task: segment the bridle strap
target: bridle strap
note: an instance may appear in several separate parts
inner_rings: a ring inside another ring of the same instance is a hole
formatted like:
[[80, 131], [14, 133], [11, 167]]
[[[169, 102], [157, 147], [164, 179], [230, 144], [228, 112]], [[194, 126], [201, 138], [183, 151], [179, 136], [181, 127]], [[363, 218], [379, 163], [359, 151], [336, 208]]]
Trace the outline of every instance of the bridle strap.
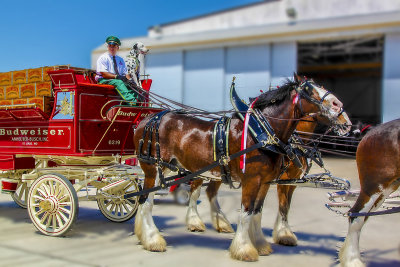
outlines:
[[330, 94], [332, 93], [329, 91], [327, 91], [323, 96], [320, 101], [320, 104], [322, 104], [325, 98]]

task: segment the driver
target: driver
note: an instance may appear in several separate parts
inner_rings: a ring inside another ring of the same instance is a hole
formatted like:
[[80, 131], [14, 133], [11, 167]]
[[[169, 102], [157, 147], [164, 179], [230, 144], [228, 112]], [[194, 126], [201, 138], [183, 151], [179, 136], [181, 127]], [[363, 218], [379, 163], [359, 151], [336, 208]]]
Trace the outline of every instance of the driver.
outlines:
[[115, 86], [115, 87], [119, 94], [124, 100], [136, 103], [136, 94], [124, 83], [129, 81], [131, 75], [127, 73], [127, 69], [124, 60], [116, 54], [121, 44], [120, 39], [114, 36], [109, 36], [106, 40], [108, 51], [100, 56], [97, 61], [97, 65], [96, 70], [97, 73], [96, 78], [99, 84], [107, 84]]

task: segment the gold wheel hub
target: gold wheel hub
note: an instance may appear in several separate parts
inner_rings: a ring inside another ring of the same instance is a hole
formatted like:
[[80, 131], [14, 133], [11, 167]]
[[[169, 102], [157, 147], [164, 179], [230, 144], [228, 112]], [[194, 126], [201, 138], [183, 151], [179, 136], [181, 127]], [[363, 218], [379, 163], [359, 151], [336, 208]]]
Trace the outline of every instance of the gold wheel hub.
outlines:
[[58, 206], [58, 202], [55, 197], [51, 196], [49, 198], [39, 203], [39, 207], [43, 210], [47, 212], [53, 213], [57, 210]]

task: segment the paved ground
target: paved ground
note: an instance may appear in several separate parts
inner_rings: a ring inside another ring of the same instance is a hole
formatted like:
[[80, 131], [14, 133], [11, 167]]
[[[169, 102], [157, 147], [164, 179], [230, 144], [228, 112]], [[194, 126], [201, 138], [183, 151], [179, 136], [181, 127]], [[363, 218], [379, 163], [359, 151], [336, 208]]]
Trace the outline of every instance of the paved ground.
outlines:
[[[122, 224], [110, 222], [100, 214], [95, 202], [80, 202], [79, 216], [73, 229], [66, 238], [54, 238], [40, 235], [31, 223], [26, 211], [16, 206], [9, 195], [0, 194], [0, 266], [172, 266], [307, 266], [337, 266], [337, 250], [341, 245], [347, 230], [347, 219], [327, 210], [324, 206], [327, 190], [305, 188], [299, 188], [295, 193], [290, 218], [290, 223], [299, 240], [298, 247], [286, 247], [273, 244], [274, 253], [269, 256], [261, 257], [259, 261], [254, 263], [245, 263], [230, 259], [227, 251], [234, 234], [218, 234], [212, 229], [209, 214], [209, 206], [203, 193], [200, 199], [199, 211], [207, 227], [206, 233], [193, 233], [186, 231], [184, 223], [185, 207], [173, 205], [171, 196], [161, 197], [154, 209], [155, 220], [164, 235], [169, 246], [166, 253], [153, 253], [142, 250], [133, 232], [133, 220]], [[372, 217], [362, 231], [361, 246], [364, 261], [370, 266], [400, 266], [400, 257], [398, 249], [400, 238], [400, 231], [397, 231], [400, 214]], [[355, 160], [328, 158], [325, 165], [336, 176], [351, 179], [354, 188], [358, 188]], [[233, 191], [223, 188], [220, 197], [220, 204], [235, 228], [240, 204], [240, 191]], [[272, 242], [271, 233], [277, 210], [276, 189], [272, 186], [263, 211], [263, 228], [268, 240]]]

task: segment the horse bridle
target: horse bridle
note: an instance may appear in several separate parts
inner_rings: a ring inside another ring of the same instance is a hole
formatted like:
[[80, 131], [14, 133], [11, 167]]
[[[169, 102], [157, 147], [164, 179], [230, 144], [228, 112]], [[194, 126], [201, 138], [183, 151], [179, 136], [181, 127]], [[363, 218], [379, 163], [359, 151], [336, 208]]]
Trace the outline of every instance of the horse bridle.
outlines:
[[[332, 94], [331, 92], [327, 90], [320, 100], [313, 99], [310, 95], [310, 89], [314, 88], [314, 84], [313, 86], [310, 81], [306, 80], [307, 81], [303, 81], [296, 89], [297, 94], [298, 92], [299, 100], [301, 99], [299, 98], [303, 98], [310, 102], [315, 104], [320, 107], [321, 111], [325, 109], [326, 109], [323, 105], [323, 101], [325, 100], [328, 95]], [[302, 117], [304, 114], [302, 106], [301, 101], [297, 101], [299, 105], [299, 109], [301, 113]], [[345, 110], [341, 107], [337, 117], [341, 115], [344, 111]]]
[[[310, 95], [310, 89], [315, 87], [312, 85], [310, 81], [306, 80], [301, 83], [296, 89], [297, 92], [299, 96], [299, 98], [303, 98], [310, 102], [315, 104], [320, 107], [320, 112], [325, 112], [323, 111], [327, 108], [323, 106], [323, 102], [326, 98], [328, 95], [332, 94], [331, 92], [327, 90], [320, 100], [313, 99]], [[302, 118], [305, 114], [303, 111], [301, 101], [297, 101], [299, 106], [298, 108], [299, 108]], [[344, 111], [343, 107], [341, 107], [336, 117], [339, 117]], [[335, 123], [334, 122], [333, 128], [340, 126]]]

